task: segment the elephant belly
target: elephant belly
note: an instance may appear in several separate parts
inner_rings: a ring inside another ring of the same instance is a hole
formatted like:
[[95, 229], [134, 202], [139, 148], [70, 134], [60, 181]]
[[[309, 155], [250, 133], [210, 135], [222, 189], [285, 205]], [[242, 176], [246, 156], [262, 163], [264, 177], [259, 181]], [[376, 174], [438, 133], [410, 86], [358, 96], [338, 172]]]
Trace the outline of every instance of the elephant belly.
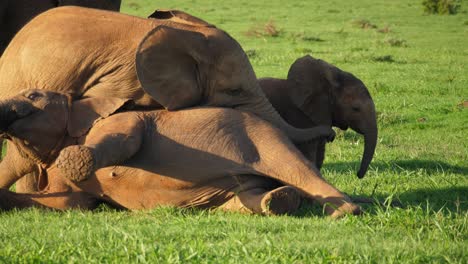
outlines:
[[183, 179], [178, 179], [158, 174], [141, 169], [118, 166], [116, 167], [109, 167], [98, 170], [94, 176], [87, 180], [78, 184], [79, 188], [87, 192], [92, 192], [106, 200], [116, 203], [128, 209], [149, 209], [159, 206], [194, 207], [201, 208], [210, 208], [220, 206], [234, 196], [234, 191], [238, 186], [236, 179], [229, 176], [216, 178], [200, 182], [194, 182]]

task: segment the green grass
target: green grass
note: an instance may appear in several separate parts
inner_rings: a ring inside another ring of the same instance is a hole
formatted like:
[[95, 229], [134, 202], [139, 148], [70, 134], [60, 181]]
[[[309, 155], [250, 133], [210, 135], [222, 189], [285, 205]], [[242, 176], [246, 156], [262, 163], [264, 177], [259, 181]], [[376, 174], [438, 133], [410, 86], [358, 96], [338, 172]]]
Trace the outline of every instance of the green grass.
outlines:
[[[249, 55], [258, 76], [285, 77], [291, 63], [297, 58], [309, 53], [355, 74], [368, 86], [377, 107], [380, 131], [377, 152], [368, 174], [362, 181], [355, 177], [362, 149], [363, 139], [351, 131], [339, 132], [336, 141], [329, 145], [323, 173], [327, 179], [342, 190], [352, 195], [370, 196], [383, 200], [400, 202], [402, 207], [371, 205], [365, 207], [367, 213], [360, 217], [347, 217], [336, 222], [322, 216], [320, 208], [305, 205], [298, 215], [286, 217], [263, 217], [228, 213], [160, 208], [147, 212], [124, 212], [103, 208], [95, 212], [53, 212], [38, 209], [0, 213], [0, 262], [108, 262], [277, 263], [468, 263], [468, 117], [465, 103], [468, 99], [468, 2], [464, 1], [457, 15], [425, 15], [421, 1], [383, 0], [337, 1], [248, 1], [224, 2], [211, 0], [197, 1], [173, 1], [124, 0], [122, 12], [143, 16], [151, 13], [156, 8], [178, 8], [198, 16], [226, 30], [240, 42]], [[247, 34], [254, 31], [261, 34]]]

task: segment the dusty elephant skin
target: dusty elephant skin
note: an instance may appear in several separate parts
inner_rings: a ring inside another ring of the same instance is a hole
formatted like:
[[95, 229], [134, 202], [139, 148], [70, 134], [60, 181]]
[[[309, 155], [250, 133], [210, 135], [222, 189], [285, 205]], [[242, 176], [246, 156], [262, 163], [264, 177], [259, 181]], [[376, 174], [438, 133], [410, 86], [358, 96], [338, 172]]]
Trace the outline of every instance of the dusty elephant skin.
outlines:
[[[329, 127], [324, 126], [307, 129], [296, 129], [283, 120], [266, 98], [258, 83], [251, 65], [245, 53], [239, 44], [225, 32], [202, 20], [177, 10], [156, 11], [149, 20], [108, 11], [76, 7], [59, 7], [40, 14], [18, 32], [0, 59], [0, 99], [17, 94], [21, 89], [36, 88], [73, 94], [75, 98], [112, 96], [132, 99], [138, 108], [163, 108], [174, 110], [197, 106], [216, 106], [233, 108], [253, 113], [279, 127], [294, 141], [303, 141], [321, 137], [333, 137], [334, 133]], [[33, 189], [18, 182], [17, 190], [23, 192]]]
[[[377, 141], [377, 125], [375, 107], [372, 99], [365, 85], [353, 75], [323, 61], [307, 55], [296, 60], [291, 66], [286, 80], [270, 78], [259, 79], [259, 83], [269, 100], [284, 119], [293, 126], [300, 128], [313, 127], [319, 125], [335, 126], [345, 130], [349, 127], [359, 133], [364, 135], [364, 151], [358, 175], [359, 179], [364, 176], [373, 157]], [[323, 162], [325, 151], [325, 140], [317, 140], [309, 142], [295, 144], [307, 158], [316, 164], [319, 169]]]
[[121, 0], [37, 0], [33, 1], [25, 0], [2, 0], [0, 3], [0, 57], [8, 44], [17, 32], [28, 22], [37, 15], [50, 9], [60, 6], [70, 5], [94, 8], [117, 11], [120, 11]]
[[[347, 213], [360, 214], [360, 208], [352, 203], [349, 198], [327, 183], [312, 164], [304, 158], [285, 135], [277, 128], [249, 113], [225, 108], [200, 108], [171, 112], [163, 110], [140, 112], [136, 111], [115, 113], [126, 104], [126, 100], [115, 98], [88, 98], [72, 102], [70, 97], [59, 93], [41, 90], [30, 90], [0, 102], [1, 128], [11, 147], [20, 154], [12, 157], [21, 157], [23, 161], [13, 160], [8, 155], [0, 165], [0, 170], [10, 173], [9, 177], [0, 179], [3, 186], [10, 186], [15, 180], [32, 171], [40, 164], [41, 192], [37, 194], [16, 194], [5, 190], [0, 193], [0, 204], [4, 209], [42, 206], [62, 209], [67, 208], [91, 208], [99, 202], [105, 202], [129, 209], [141, 209], [164, 205], [210, 208], [228, 204], [227, 208], [238, 210], [241, 206], [258, 213], [273, 213], [290, 212], [297, 208], [300, 194], [317, 200], [333, 218]], [[272, 181], [277, 181], [288, 186], [272, 189]], [[232, 202], [236, 192], [240, 203], [236, 208]], [[83, 164], [89, 169], [81, 170]]]

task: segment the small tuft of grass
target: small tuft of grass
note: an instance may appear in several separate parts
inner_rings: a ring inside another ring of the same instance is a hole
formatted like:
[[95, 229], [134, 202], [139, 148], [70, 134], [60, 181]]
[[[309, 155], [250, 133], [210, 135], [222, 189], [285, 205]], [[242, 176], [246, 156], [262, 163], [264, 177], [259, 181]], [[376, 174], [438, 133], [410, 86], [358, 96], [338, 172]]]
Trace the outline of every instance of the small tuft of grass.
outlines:
[[419, 123], [423, 123], [427, 122], [427, 118], [423, 117], [419, 117], [421, 118], [417, 118], [417, 122]]
[[264, 35], [270, 36], [272, 37], [276, 37], [280, 35], [281, 30], [277, 28], [274, 22], [274, 21], [271, 20], [265, 24], [264, 29]]
[[128, 4], [128, 5], [131, 9], [138, 10], [141, 8], [140, 4], [139, 4], [135, 2], [131, 2], [129, 3]]
[[447, 82], [452, 83], [454, 80], [455, 82], [456, 76], [455, 75], [451, 74], [447, 76], [446, 80]]
[[296, 48], [293, 50], [295, 51], [302, 54], [312, 53], [312, 49], [308, 48], [300, 47]]
[[393, 38], [386, 38], [383, 42], [393, 47], [407, 47], [407, 41], [403, 39]]
[[374, 81], [373, 86], [375, 91], [377, 91], [377, 93], [384, 92], [389, 92], [390, 90], [390, 89], [389, 85], [384, 82]]
[[378, 122], [385, 126], [390, 126], [395, 125], [402, 124], [407, 122], [407, 119], [401, 114], [397, 112], [388, 111], [384, 111], [382, 112], [377, 112], [377, 118]]
[[296, 33], [289, 34], [290, 38], [296, 41], [297, 40], [307, 42], [324, 42], [325, 40], [319, 37], [311, 35], [309, 35], [304, 32], [294, 32]]
[[382, 28], [377, 30], [377, 32], [386, 34], [391, 32], [391, 30], [389, 26], [388, 25]]
[[383, 62], [392, 63], [396, 61], [394, 60], [392, 55], [384, 55], [382, 56], [378, 56], [372, 57], [372, 60], [376, 62]]
[[313, 42], [323, 42], [324, 40], [318, 37], [312, 36], [305, 36], [301, 39], [304, 41]]
[[364, 19], [356, 19], [352, 21], [351, 22], [353, 26], [358, 27], [364, 29], [376, 29], [377, 27], [377, 26], [369, 21], [370, 20]]
[[452, 15], [458, 13], [458, 12], [461, 7], [461, 1], [459, 0], [423, 0], [422, 3], [424, 10], [425, 13], [432, 14], [443, 14], [441, 15], [447, 14]]
[[273, 20], [269, 20], [266, 24], [262, 25], [255, 25], [248, 30], [245, 34], [246, 36], [253, 37], [277, 37], [281, 34], [283, 33], [281, 29], [278, 28]]
[[257, 50], [253, 49], [249, 49], [251, 50], [247, 50], [245, 51], [247, 56], [248, 56], [249, 59], [253, 59], [258, 57], [258, 53]]

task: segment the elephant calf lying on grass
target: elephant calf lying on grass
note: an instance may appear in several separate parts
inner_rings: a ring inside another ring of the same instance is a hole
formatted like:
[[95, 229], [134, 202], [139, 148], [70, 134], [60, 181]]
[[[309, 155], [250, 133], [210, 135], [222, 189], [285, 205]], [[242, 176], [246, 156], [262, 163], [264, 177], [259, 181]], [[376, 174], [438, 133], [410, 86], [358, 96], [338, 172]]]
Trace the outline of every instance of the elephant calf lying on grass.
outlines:
[[[88, 98], [72, 102], [68, 95], [44, 90], [29, 90], [0, 103], [0, 131], [9, 141], [9, 150], [20, 154], [12, 161], [8, 154], [0, 165], [0, 170], [8, 170], [12, 175], [4, 179], [17, 179], [36, 168], [40, 170], [39, 184], [42, 191], [36, 194], [17, 194], [4, 189], [0, 193], [0, 208], [6, 209], [39, 206], [62, 209], [71, 208], [94, 208], [99, 201], [130, 209], [151, 208], [160, 205], [208, 208], [223, 206], [232, 209], [246, 208], [257, 213], [292, 213], [299, 205], [299, 196], [304, 195], [316, 200], [325, 207], [325, 211], [333, 217], [338, 217], [346, 213], [359, 214], [361, 209], [345, 195], [326, 182], [315, 167], [301, 155], [287, 137], [277, 128], [249, 113], [223, 108], [202, 108], [172, 112], [163, 110], [146, 112], [142, 111], [116, 112], [127, 104], [127, 100], [115, 98]], [[287, 185], [276, 189], [272, 186], [279, 181]], [[15, 181], [1, 183], [9, 187]], [[234, 197], [242, 204], [234, 203]]]

